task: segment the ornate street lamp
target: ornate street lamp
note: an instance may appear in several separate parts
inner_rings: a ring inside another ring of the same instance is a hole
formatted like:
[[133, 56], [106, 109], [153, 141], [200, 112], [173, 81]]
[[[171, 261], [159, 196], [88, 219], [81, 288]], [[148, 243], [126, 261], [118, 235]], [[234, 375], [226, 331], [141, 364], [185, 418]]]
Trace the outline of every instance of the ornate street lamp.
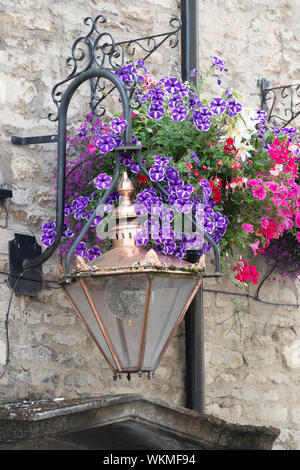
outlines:
[[93, 267], [87, 266], [82, 258], [77, 257], [76, 270], [62, 280], [66, 295], [79, 317], [90, 333], [107, 362], [114, 372], [115, 377], [120, 373], [144, 372], [153, 373], [176, 330], [183, 318], [202, 281], [203, 265], [193, 266], [189, 263], [174, 257], [158, 255], [153, 249], [148, 250], [135, 244], [135, 235], [140, 229], [139, 221], [130, 197], [135, 190], [125, 171], [118, 187], [118, 191], [121, 197], [121, 203], [116, 212], [116, 225], [112, 233], [113, 248], [101, 256]]
[[[92, 94], [91, 105], [94, 115], [100, 102], [95, 95], [100, 80], [104, 80], [119, 92], [124, 118], [127, 122], [123, 146], [114, 148], [115, 172], [110, 185], [68, 252], [64, 268], [61, 273], [61, 283], [67, 297], [113, 371], [115, 379], [124, 372], [128, 374], [146, 372], [151, 377], [185, 314], [202, 281], [203, 273], [202, 259], [192, 264], [174, 257], [159, 255], [135, 244], [135, 236], [140, 227], [131, 196], [134, 188], [126, 172], [121, 175], [120, 166], [120, 154], [128, 152], [134, 155], [141, 172], [149, 176], [142, 159], [141, 144], [132, 145], [131, 116], [135, 94], [135, 78], [125, 85], [115, 73], [123, 64], [125, 43], [116, 43], [109, 33], [100, 33], [98, 21], [105, 22], [105, 18], [100, 15], [93, 20], [88, 17], [84, 23], [92, 22], [88, 35], [76, 39], [72, 49], [72, 58], [67, 61], [69, 65], [73, 60], [74, 68], [70, 75], [54, 87], [52, 94], [58, 109], [57, 117], [58, 127], [58, 135], [27, 138], [12, 137], [13, 144], [26, 144], [58, 141], [56, 237], [52, 245], [32, 259], [27, 259], [28, 255], [18, 252], [18, 261], [23, 260], [23, 274], [33, 272], [52, 256], [60, 241], [64, 226], [66, 147], [67, 114], [70, 102], [76, 90], [86, 81], [90, 81]], [[87, 233], [101, 206], [105, 203], [117, 184], [121, 199], [116, 215], [116, 224], [113, 231], [113, 248], [101, 256], [94, 266], [90, 267], [78, 256], [74, 267], [74, 251]], [[219, 276], [219, 253], [216, 243], [192, 218], [193, 225], [213, 247], [215, 258], [215, 273], [210, 276]], [[142, 39], [146, 39], [148, 45], [158, 37], [163, 36], [162, 42], [177, 33], [173, 32], [127, 42], [127, 53], [134, 42], [140, 46]], [[88, 47], [88, 65], [78, 73], [78, 62], [87, 57], [80, 47], [80, 54], [76, 48], [81, 41]], [[168, 198], [168, 192], [158, 183], [154, 183], [158, 190]], [[59, 86], [70, 82], [63, 92], [57, 90]], [[114, 63], [120, 56], [123, 62], [119, 65]], [[159, 46], [153, 46], [153, 51]]]

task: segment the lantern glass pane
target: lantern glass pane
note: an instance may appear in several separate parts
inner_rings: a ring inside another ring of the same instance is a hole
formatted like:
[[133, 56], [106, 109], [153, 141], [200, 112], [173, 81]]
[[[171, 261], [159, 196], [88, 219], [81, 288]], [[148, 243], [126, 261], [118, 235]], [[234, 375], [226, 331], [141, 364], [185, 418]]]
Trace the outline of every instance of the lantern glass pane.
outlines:
[[143, 328], [144, 312], [148, 280], [147, 276], [138, 276], [126, 277], [118, 276], [111, 278], [102, 279], [98, 278], [89, 278], [85, 281], [94, 303], [97, 307], [105, 328], [123, 369], [137, 368], [141, 337]]
[[96, 318], [85, 294], [79, 281], [64, 285], [64, 287], [67, 293], [70, 297], [73, 303], [76, 307], [80, 315], [86, 324], [85, 327], [87, 327], [102, 350], [104, 354], [112, 365], [115, 370], [117, 367], [106, 342]]
[[148, 323], [146, 347], [143, 362], [143, 369], [148, 369], [155, 370], [158, 364], [160, 355], [177, 321], [193, 291], [198, 280], [191, 278], [156, 277], [153, 282], [152, 298], [149, 323]]

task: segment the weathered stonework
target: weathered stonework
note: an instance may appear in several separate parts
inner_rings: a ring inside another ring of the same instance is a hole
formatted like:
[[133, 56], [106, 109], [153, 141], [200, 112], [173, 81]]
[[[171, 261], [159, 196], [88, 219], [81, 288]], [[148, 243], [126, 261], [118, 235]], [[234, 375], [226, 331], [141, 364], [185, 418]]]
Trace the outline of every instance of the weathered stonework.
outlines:
[[[14, 239], [14, 232], [34, 235], [40, 240], [42, 223], [53, 219], [55, 207], [52, 172], [55, 162], [56, 144], [17, 147], [11, 144], [11, 135], [23, 136], [53, 134], [57, 128], [47, 118], [49, 112], [55, 111], [51, 98], [52, 86], [67, 75], [65, 60], [76, 37], [84, 31], [83, 18], [101, 13], [107, 16], [107, 29], [120, 40], [168, 30], [170, 17], [181, 15], [177, 0], [129, 1], [125, 0], [92, 2], [87, 0], [62, 1], [0, 0], [0, 105], [0, 134], [1, 184], [13, 190], [13, 198], [0, 204], [0, 271], [8, 272], [8, 241]], [[299, 309], [292, 307], [280, 307], [242, 299], [243, 316], [238, 319], [233, 313], [233, 296], [204, 292], [205, 329], [206, 412], [225, 420], [241, 424], [276, 426], [282, 430], [274, 448], [283, 449], [300, 449], [300, 379], [299, 350], [300, 330]], [[130, 383], [124, 379], [113, 382], [110, 370], [63, 295], [59, 290], [43, 289], [36, 298], [14, 296], [9, 318], [10, 360], [8, 371], [0, 381], [1, 401], [32, 397], [69, 398], [128, 393], [141, 393], [179, 405], [184, 405], [185, 353], [184, 324], [179, 328], [158, 369], [156, 379], [151, 381], [133, 376]], [[299, 34], [300, 12], [294, 0], [251, 0], [247, 2], [212, 0], [200, 0], [199, 5], [199, 53], [201, 70], [205, 68], [214, 54], [223, 57], [229, 70], [222, 86], [242, 92], [247, 105], [259, 107], [260, 99], [256, 78], [267, 77], [273, 86], [300, 81], [299, 66]], [[283, 286], [268, 280], [261, 291], [262, 298], [272, 302], [299, 303], [299, 288], [290, 283]], [[6, 348], [4, 321], [11, 293], [4, 274], [0, 274], [0, 374], [5, 362]], [[149, 68], [156, 77], [168, 72], [171, 59], [179, 65], [180, 47], [172, 51], [157, 51], [151, 60]], [[204, 289], [229, 290], [237, 289], [226, 275], [220, 282], [205, 279]], [[71, 124], [82, 110], [87, 111], [85, 90], [80, 90], [70, 115]], [[43, 266], [44, 278], [57, 280], [57, 261], [54, 257]], [[266, 268], [261, 260], [260, 271], [263, 275]]]

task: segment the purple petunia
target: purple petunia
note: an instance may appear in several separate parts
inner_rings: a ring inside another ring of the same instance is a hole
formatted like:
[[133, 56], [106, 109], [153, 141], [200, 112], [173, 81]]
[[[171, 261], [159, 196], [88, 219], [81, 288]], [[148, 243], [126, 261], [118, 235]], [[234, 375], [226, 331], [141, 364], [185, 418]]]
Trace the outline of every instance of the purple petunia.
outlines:
[[183, 102], [182, 101], [178, 95], [175, 95], [171, 97], [168, 103], [170, 108], [174, 108], [182, 106]]
[[200, 233], [195, 232], [186, 236], [186, 243], [185, 241], [186, 250], [198, 250], [203, 247], [204, 240]]
[[230, 117], [232, 117], [238, 114], [242, 109], [242, 105], [234, 100], [234, 99], [228, 102], [227, 115]]
[[138, 59], [137, 62], [137, 66], [142, 69], [143, 69], [145, 73], [147, 73], [147, 69], [146, 69], [144, 64], [144, 60], [140, 59]]
[[164, 91], [157, 87], [157, 88], [150, 90], [149, 94], [151, 98], [153, 103], [160, 104], [164, 103], [163, 102], [164, 96], [165, 95]]
[[64, 213], [65, 215], [69, 215], [73, 214], [74, 210], [74, 207], [71, 206], [73, 205], [65, 203]]
[[102, 135], [96, 142], [96, 144], [101, 153], [105, 154], [113, 150], [115, 146], [115, 141], [113, 137], [108, 135]]
[[203, 179], [202, 179], [199, 184], [200, 184], [200, 187], [201, 185], [205, 193], [210, 194], [211, 194], [212, 190], [207, 180]]
[[85, 209], [89, 201], [89, 198], [85, 196], [80, 196], [78, 197], [72, 201], [72, 206], [75, 211], [77, 210], [81, 210]]
[[179, 176], [178, 170], [172, 167], [167, 167], [166, 172], [165, 170], [165, 175], [167, 180], [172, 183], [175, 183], [180, 179]]
[[203, 104], [193, 92], [190, 92], [189, 99], [189, 101], [188, 99], [190, 109], [192, 109], [203, 105]]
[[197, 165], [198, 165], [199, 167], [200, 163], [199, 159], [197, 155], [194, 151], [190, 150], [189, 151], [194, 159]]
[[164, 169], [162, 166], [158, 165], [153, 165], [151, 169], [150, 168], [149, 173], [151, 181], [155, 182], [157, 181], [161, 181], [164, 179], [165, 173]]
[[216, 56], [215, 56], [211, 59], [213, 59], [213, 66], [214, 66], [220, 70], [221, 71], [226, 71], [228, 70], [224, 68], [224, 64], [223, 60], [219, 58]]
[[75, 255], [81, 256], [83, 259], [86, 255], [87, 249], [85, 242], [80, 242], [75, 250]]
[[210, 218], [209, 218], [205, 216], [204, 217], [204, 228], [206, 232], [210, 234], [212, 233], [214, 229], [214, 225]]
[[111, 123], [111, 129], [118, 133], [120, 133], [124, 132], [125, 129], [127, 124], [127, 121], [123, 119], [118, 118], [114, 118]]
[[136, 174], [140, 172], [140, 168], [138, 164], [136, 163], [132, 163], [130, 166], [130, 168], [131, 172], [136, 173]]
[[197, 129], [197, 130], [201, 131], [205, 131], [205, 132], [209, 130], [211, 125], [211, 122], [209, 120], [205, 120], [201, 121], [202, 120], [197, 120], [196, 122], [195, 120], [195, 125]]
[[193, 204], [193, 202], [186, 199], [176, 199], [173, 205], [178, 212], [183, 213], [188, 213], [192, 210]]
[[42, 228], [43, 230], [43, 232], [47, 232], [49, 229], [53, 229], [54, 230], [56, 225], [54, 221], [51, 222], [43, 224]]
[[[102, 221], [102, 216], [100, 215], [96, 215], [96, 216], [92, 222], [91, 225], [91, 227], [95, 227], [101, 223]], [[89, 219], [92, 215], [94, 211], [91, 211], [86, 217], [87, 220], [89, 220]]]
[[137, 72], [136, 68], [131, 64], [123, 66], [119, 69], [115, 70], [114, 73], [121, 79], [123, 83], [129, 82], [134, 80], [134, 77]]
[[215, 226], [219, 228], [224, 226], [226, 224], [226, 220], [225, 219], [219, 212], [215, 212], [213, 216], [213, 221], [215, 225]]
[[155, 160], [155, 164], [160, 166], [164, 166], [168, 164], [170, 160], [169, 158], [165, 157], [161, 157], [157, 155], [154, 156]]
[[121, 165], [128, 166], [129, 166], [134, 163], [134, 161], [132, 155], [130, 155], [123, 153], [120, 157], [120, 161]]
[[62, 237], [69, 238], [70, 238], [74, 236], [74, 232], [71, 230], [70, 229], [68, 225], [66, 224], [64, 224], [64, 228], [63, 230]]
[[163, 243], [163, 248], [162, 252], [167, 255], [169, 255], [173, 254], [176, 247], [176, 243], [175, 242], [173, 239], [169, 238], [170, 239], [165, 239]]
[[185, 108], [181, 107], [175, 107], [172, 111], [172, 119], [178, 122], [179, 122], [183, 121], [186, 117], [188, 113], [188, 112]]
[[160, 103], [154, 103], [150, 106], [148, 115], [150, 118], [158, 120], [162, 118], [164, 114], [164, 109], [161, 105]]
[[112, 178], [105, 173], [101, 173], [94, 179], [94, 183], [97, 188], [101, 190], [106, 189], [110, 186], [112, 179]]
[[214, 114], [221, 114], [226, 110], [227, 106], [227, 105], [226, 101], [221, 98], [215, 97], [210, 103], [210, 108]]
[[169, 92], [167, 93], [176, 94], [180, 93], [182, 86], [181, 82], [176, 78], [170, 78], [165, 81], [165, 89]]
[[89, 261], [91, 261], [101, 256], [101, 251], [99, 247], [97, 246], [92, 246], [87, 252], [87, 257]]
[[[55, 222], [54, 224], [54, 228], [52, 227], [47, 228], [47, 224], [44, 224], [43, 229], [43, 234], [41, 238], [42, 242], [43, 242], [44, 246], [48, 247], [52, 245], [55, 239], [56, 235], [56, 233], [54, 229], [55, 228]], [[52, 222], [51, 225], [53, 224]]]
[[144, 228], [136, 234], [135, 239], [137, 245], [146, 245], [149, 241], [149, 237], [148, 230], [145, 228]]

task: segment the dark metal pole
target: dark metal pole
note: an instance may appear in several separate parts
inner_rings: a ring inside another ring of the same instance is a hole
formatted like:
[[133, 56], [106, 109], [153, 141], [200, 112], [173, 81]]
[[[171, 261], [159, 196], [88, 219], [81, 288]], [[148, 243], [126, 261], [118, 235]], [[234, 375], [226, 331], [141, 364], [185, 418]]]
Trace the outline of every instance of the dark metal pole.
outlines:
[[203, 286], [202, 283], [186, 315], [185, 323], [186, 335], [186, 407], [195, 410], [203, 412], [205, 411], [205, 374], [204, 351], [204, 331], [203, 308]]
[[[205, 378], [204, 355], [204, 333], [203, 310], [203, 289], [202, 284], [185, 317], [186, 341], [186, 377], [185, 381], [186, 403], [186, 407], [195, 410], [205, 412]], [[198, 70], [199, 66], [198, 51], [199, 42], [198, 37], [199, 26], [198, 21], [198, 0], [181, 0], [182, 35], [181, 47], [182, 61], [181, 72], [183, 81], [187, 81], [191, 80], [190, 74], [193, 69]], [[197, 87], [197, 74], [193, 80]], [[190, 261], [194, 262], [191, 252]]]
[[[181, 0], [181, 16], [182, 24], [181, 47], [182, 60], [181, 63], [181, 75], [183, 80], [186, 81], [191, 80], [190, 73], [193, 69], [198, 70], [199, 64], [198, 54], [199, 42], [199, 33], [198, 10], [198, 0]], [[196, 85], [197, 74], [193, 80]]]

